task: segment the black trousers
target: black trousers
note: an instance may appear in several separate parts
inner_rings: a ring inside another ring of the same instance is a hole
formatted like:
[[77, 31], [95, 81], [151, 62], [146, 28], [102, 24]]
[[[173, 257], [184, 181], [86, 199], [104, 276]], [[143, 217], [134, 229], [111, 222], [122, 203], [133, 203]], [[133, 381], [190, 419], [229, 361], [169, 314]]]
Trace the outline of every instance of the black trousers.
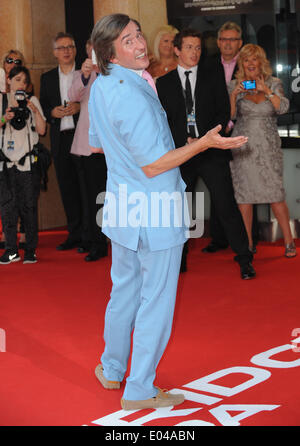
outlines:
[[91, 230], [89, 220], [89, 207], [88, 203], [89, 197], [87, 185], [86, 181], [86, 177], [82, 160], [83, 156], [72, 155], [74, 164], [76, 169], [78, 182], [79, 183], [80, 197], [81, 219], [81, 233], [80, 238], [83, 245], [89, 247], [91, 240]]
[[97, 213], [100, 208], [100, 204], [96, 204], [96, 199], [99, 193], [105, 192], [106, 188], [107, 172], [107, 168], [104, 155], [100, 153], [95, 153], [89, 156], [84, 156], [80, 157], [83, 168], [85, 182], [87, 193], [88, 217], [90, 238], [91, 242], [91, 250], [105, 250], [107, 246], [107, 241], [106, 237], [102, 232], [96, 221], [96, 217]]
[[248, 239], [240, 211], [235, 200], [229, 164], [228, 160], [222, 157], [214, 157], [204, 156], [193, 163], [189, 162], [181, 166], [181, 172], [183, 179], [187, 185], [187, 192], [194, 192], [196, 184], [197, 178], [201, 176], [209, 191], [218, 218], [221, 224], [229, 244], [233, 251], [237, 254], [235, 258], [241, 265], [246, 263], [252, 260], [252, 255], [249, 251], [248, 246]]
[[35, 165], [33, 165], [32, 170], [23, 172], [18, 170], [15, 166], [8, 169], [6, 173], [2, 172], [1, 176], [6, 175], [6, 178], [2, 178], [1, 183], [1, 213], [3, 230], [6, 239], [5, 248], [11, 250], [17, 250], [17, 229], [18, 217], [21, 215], [24, 225], [24, 230], [26, 237], [26, 250], [31, 251], [35, 251], [38, 241], [38, 213], [37, 208], [40, 189], [40, 176]]
[[[210, 234], [212, 241], [216, 244], [220, 246], [227, 247], [229, 243], [228, 242], [224, 229], [218, 217], [214, 204], [211, 199], [210, 212]], [[257, 205], [253, 204], [253, 209], [252, 234], [253, 244], [257, 245], [259, 238], [259, 229], [257, 213]]]
[[58, 150], [52, 150], [52, 154], [58, 183], [67, 220], [67, 227], [69, 234], [68, 238], [73, 241], [82, 241], [83, 215], [80, 184], [78, 172], [78, 157], [70, 153], [71, 146], [73, 141], [74, 131], [70, 131], [60, 132], [60, 142]]

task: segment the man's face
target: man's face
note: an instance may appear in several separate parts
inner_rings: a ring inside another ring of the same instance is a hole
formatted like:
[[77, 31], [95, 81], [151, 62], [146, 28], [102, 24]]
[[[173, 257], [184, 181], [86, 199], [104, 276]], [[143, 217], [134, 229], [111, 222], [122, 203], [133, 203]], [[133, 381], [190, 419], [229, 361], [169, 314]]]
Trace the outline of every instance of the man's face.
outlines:
[[111, 62], [122, 66], [126, 68], [137, 70], [145, 69], [149, 66], [149, 61], [147, 53], [147, 45], [141, 31], [138, 27], [134, 22], [130, 21], [128, 25], [124, 29], [118, 38], [114, 41], [115, 55], [112, 59]]
[[181, 50], [175, 47], [174, 49], [175, 53], [178, 58], [179, 65], [186, 69], [189, 69], [197, 65], [199, 62], [201, 54], [201, 41], [199, 37], [194, 37], [188, 36], [190, 37], [184, 37], [182, 40]]
[[239, 38], [239, 33], [235, 30], [226, 30], [221, 33], [220, 36], [217, 41], [218, 46], [222, 55], [225, 60], [230, 60], [234, 58], [238, 53], [243, 43], [240, 37]]
[[59, 65], [66, 65], [73, 64], [75, 60], [76, 52], [76, 48], [73, 40], [68, 37], [64, 37], [57, 40], [55, 43], [53, 53], [54, 51], [54, 55], [57, 59]]

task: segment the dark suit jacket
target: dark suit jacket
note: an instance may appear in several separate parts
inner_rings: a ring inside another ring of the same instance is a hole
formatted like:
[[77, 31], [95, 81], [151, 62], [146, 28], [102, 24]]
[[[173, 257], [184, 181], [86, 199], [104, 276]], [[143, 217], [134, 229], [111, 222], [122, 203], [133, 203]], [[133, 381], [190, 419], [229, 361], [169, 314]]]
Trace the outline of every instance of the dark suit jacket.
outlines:
[[[221, 66], [214, 61], [206, 61], [200, 62], [198, 68], [195, 90], [195, 106], [196, 122], [200, 138], [204, 136], [207, 131], [219, 124], [222, 124], [222, 132], [225, 131], [226, 126], [230, 118], [230, 103], [225, 81], [224, 72]], [[156, 84], [157, 89], [160, 100], [167, 114], [168, 120], [176, 147], [180, 147], [185, 145], [188, 137], [187, 130], [187, 121], [185, 101], [182, 87], [177, 68], [162, 77], [158, 78]], [[213, 160], [223, 158], [230, 159], [230, 152], [212, 148], [193, 158], [193, 163], [204, 158]]]
[[[54, 156], [57, 152], [59, 147], [60, 137], [60, 125], [61, 119], [51, 117], [51, 113], [52, 109], [62, 104], [60, 92], [59, 77], [58, 67], [57, 67], [41, 75], [40, 96], [40, 102], [44, 112], [45, 117], [50, 125], [50, 132], [51, 150]], [[79, 114], [73, 115], [75, 126], [78, 120]]]
[[[224, 66], [222, 63], [221, 56], [221, 54], [218, 54], [218, 55], [214, 57], [214, 59], [220, 66], [224, 73], [224, 78], [226, 83], [226, 80]], [[236, 62], [231, 78], [231, 80], [235, 79], [235, 75], [238, 70], [238, 65]], [[230, 137], [232, 133], [233, 129], [232, 128], [226, 136]], [[234, 122], [235, 124], [235, 120], [231, 120]]]
[[[220, 64], [220, 65], [223, 69], [224, 72], [224, 68], [221, 60], [221, 54], [217, 54], [216, 56], [212, 57], [212, 61], [214, 60], [215, 62]], [[234, 79], [235, 79], [235, 75], [238, 69], [238, 64], [236, 63], [235, 67], [232, 74], [231, 80]], [[225, 77], [225, 72], [224, 75]]]

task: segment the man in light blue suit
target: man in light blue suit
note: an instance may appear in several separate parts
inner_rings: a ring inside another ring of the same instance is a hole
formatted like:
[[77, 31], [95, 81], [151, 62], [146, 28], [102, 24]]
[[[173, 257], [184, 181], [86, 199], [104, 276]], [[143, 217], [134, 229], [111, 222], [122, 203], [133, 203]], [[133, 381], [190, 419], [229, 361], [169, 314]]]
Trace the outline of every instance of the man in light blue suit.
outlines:
[[110, 389], [119, 388], [127, 369], [133, 331], [131, 367], [121, 402], [122, 409], [127, 410], [173, 406], [184, 402], [184, 395], [165, 392], [154, 386], [157, 366], [165, 349], [171, 332], [182, 249], [186, 236], [186, 222], [184, 218], [184, 184], [181, 178], [178, 166], [200, 152], [210, 147], [229, 148], [242, 146], [247, 139], [243, 137], [223, 138], [218, 134], [221, 125], [210, 131], [202, 138], [175, 150], [166, 115], [159, 101], [148, 73], [144, 71], [149, 65], [146, 43], [137, 22], [122, 14], [114, 14], [103, 18], [95, 25], [92, 35], [92, 41], [101, 74], [92, 86], [89, 104], [90, 124], [89, 137], [92, 151], [104, 150], [108, 169], [107, 194], [103, 214], [103, 231], [112, 241], [112, 262], [111, 275], [113, 284], [109, 303], [106, 311], [104, 336], [105, 348], [95, 374], [104, 387]]

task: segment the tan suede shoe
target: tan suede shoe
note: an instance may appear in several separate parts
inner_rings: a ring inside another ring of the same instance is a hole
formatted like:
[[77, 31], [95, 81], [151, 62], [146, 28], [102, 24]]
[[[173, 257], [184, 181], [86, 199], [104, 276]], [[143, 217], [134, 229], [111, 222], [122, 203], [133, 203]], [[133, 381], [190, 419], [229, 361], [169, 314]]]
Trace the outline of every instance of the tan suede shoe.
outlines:
[[120, 389], [120, 382], [116, 381], [110, 381], [105, 378], [103, 374], [103, 368], [102, 364], [100, 364], [96, 367], [95, 372], [95, 374], [98, 379], [102, 385], [105, 389]]
[[185, 399], [183, 394], [172, 394], [168, 392], [162, 390], [158, 388], [158, 393], [155, 397], [145, 400], [129, 400], [121, 399], [121, 406], [123, 410], [135, 410], [151, 408], [156, 408], [172, 406], [178, 405], [182, 403]]

